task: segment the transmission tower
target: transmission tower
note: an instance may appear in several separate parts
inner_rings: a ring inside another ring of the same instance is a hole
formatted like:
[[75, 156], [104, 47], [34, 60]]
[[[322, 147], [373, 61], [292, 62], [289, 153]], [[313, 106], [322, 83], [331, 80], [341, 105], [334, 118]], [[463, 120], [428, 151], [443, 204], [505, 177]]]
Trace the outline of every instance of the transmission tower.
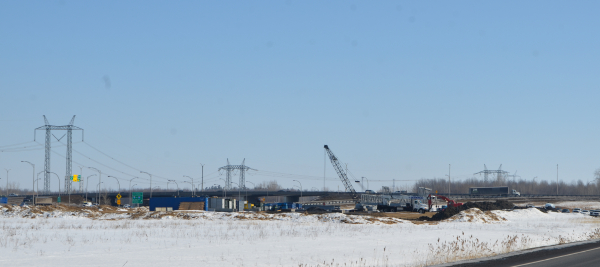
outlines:
[[227, 161], [227, 165], [219, 168], [218, 171], [225, 170], [226, 172], [226, 180], [225, 189], [227, 190], [231, 189], [231, 172], [235, 170], [240, 170], [239, 179], [239, 183], [240, 189], [245, 189], [245, 172], [248, 170], [257, 170], [244, 165], [245, 164], [245, 158], [243, 161], [241, 165], [230, 165], [228, 158]]
[[83, 129], [79, 127], [73, 125], [75, 117], [75, 114], [72, 118], [69, 124], [60, 126], [50, 125], [45, 115], [44, 116], [45, 125], [39, 127], [34, 130], [34, 142], [36, 139], [36, 134], [35, 134], [37, 130], [46, 130], [45, 139], [45, 155], [44, 178], [44, 193], [47, 194], [50, 192], [50, 164], [51, 142], [51, 130], [67, 130], [67, 142], [66, 165], [66, 169], [64, 187], [64, 191], [68, 193], [71, 192], [71, 184], [72, 182], [70, 178], [72, 174], [72, 130], [82, 130], [82, 142], [83, 140]]
[[484, 163], [484, 170], [476, 173], [474, 174], [484, 174], [484, 181], [487, 182], [488, 182], [488, 178], [490, 174], [495, 174], [498, 181], [502, 180], [509, 172], [505, 171], [502, 170], [502, 163], [500, 166], [498, 169], [499, 170], [488, 170], [486, 165]]

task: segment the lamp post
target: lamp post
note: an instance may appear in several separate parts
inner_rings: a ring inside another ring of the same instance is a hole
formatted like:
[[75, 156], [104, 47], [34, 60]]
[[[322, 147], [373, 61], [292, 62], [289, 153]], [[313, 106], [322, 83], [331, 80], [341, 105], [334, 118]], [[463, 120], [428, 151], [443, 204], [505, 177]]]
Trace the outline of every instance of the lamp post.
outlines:
[[42, 178], [39, 178], [39, 175], [43, 173], [44, 173], [44, 171], [40, 171], [39, 173], [38, 171], [36, 182], [36, 189], [37, 187], [36, 195], [39, 196], [39, 183], [38, 181]]
[[60, 188], [60, 179], [59, 177], [56, 173], [52, 172], [48, 172], [53, 174], [56, 175], [58, 181], [59, 187], [58, 186], [59, 198], [61, 193]]
[[33, 168], [32, 179], [32, 191], [33, 189], [32, 195], [34, 191], [35, 193], [35, 165], [32, 163], [28, 161], [20, 161], [22, 162], [30, 164]]
[[6, 194], [8, 198], [9, 193], [7, 192], [9, 192], [8, 189], [9, 173], [9, 171], [12, 169], [5, 169], [7, 173], [6, 180]]
[[292, 180], [298, 182], [300, 184], [300, 188], [301, 196], [302, 198], [302, 187], [301, 182], [300, 182], [296, 180]]
[[185, 183], [191, 184], [192, 186], [192, 191], [194, 191], [193, 183], [192, 183], [188, 181], [182, 181]]
[[220, 178], [219, 179], [224, 181], [225, 183], [225, 185], [223, 189], [224, 191], [224, 198], [226, 198], [226, 181], [224, 179]]
[[185, 177], [190, 178], [192, 182], [191, 181], [192, 189], [192, 197], [196, 196], [195, 195], [194, 181], [192, 177], [185, 175], [182, 176]]
[[111, 176], [107, 176], [110, 177], [115, 178], [115, 179], [118, 183], [118, 185], [119, 191], [118, 191], [120, 195], [120, 183], [117, 177]]
[[[83, 167], [82, 166], [78, 166], [80, 169], [79, 177], [81, 177], [79, 182], [81, 183], [85, 181], [81, 181], [81, 178], [83, 178], [83, 170], [82, 172]], [[80, 184], [79, 193], [82, 193], [83, 189], [83, 184]]]
[[178, 183], [174, 180], [167, 180], [170, 182], [176, 183], [178, 196], [179, 196], [179, 192]]
[[204, 189], [203, 184], [203, 170], [204, 164], [200, 163], [200, 164], [202, 167], [202, 174], [201, 178], [202, 176], [201, 183], [201, 191], [202, 193]]
[[240, 187], [242, 187], [238, 184], [234, 182], [230, 182], [233, 183], [237, 185], [238, 185], [238, 213], [239, 211], [239, 210], [241, 202], [241, 196]]
[[[42, 178], [37, 178], [34, 182], [34, 184], [39, 183], [36, 181], [38, 181]], [[38, 196], [40, 195], [38, 194], [37, 191], [35, 191], [37, 197]], [[39, 184], [38, 186], [38, 190], [39, 192]], [[35, 205], [35, 201], [34, 199], [34, 203]]]
[[93, 167], [88, 167], [89, 169], [96, 170], [99, 174], [98, 190], [98, 195], [99, 197], [100, 187], [101, 182], [102, 184], [101, 179], [101, 171]]
[[129, 182], [130, 188], [130, 205], [132, 205], [132, 188], [131, 183], [133, 180], [138, 178], [139, 177], [135, 177], [131, 179], [130, 180], [130, 184]]
[[98, 184], [97, 187], [98, 196], [96, 200], [97, 205], [100, 205], [100, 193], [99, 195], [100, 188], [100, 184], [104, 182], [102, 182]]
[[148, 173], [149, 172], [140, 171], [140, 173], [144, 173], [149, 175], [150, 177], [150, 198], [152, 198], [152, 174]]
[[[129, 204], [133, 206], [133, 196], [134, 195], [130, 194], [131, 197], [129, 198], [130, 200], [128, 201], [132, 202]], [[138, 184], [135, 184], [129, 187], [129, 192], [133, 192], [133, 187], [134, 187]], [[144, 198], [145, 197], [142, 197], [142, 203]], [[138, 209], [140, 206], [140, 204], [138, 204]], [[143, 193], [142, 194], [143, 196]]]
[[[96, 176], [96, 174], [91, 174], [93, 175], [89, 175], [86, 180], [87, 180], [86, 185], [86, 202], [88, 199], [88, 193], [89, 179], [94, 176]], [[39, 190], [39, 185], [38, 188]]]
[[[134, 204], [132, 202], [132, 195], [131, 191], [132, 193], [132, 188], [138, 184], [133, 184], [135, 185], [130, 185], [130, 205]], [[139, 203], [138, 206], [139, 208]]]
[[[253, 189], [255, 189], [255, 184], [254, 183], [250, 181], [246, 181], [246, 183], [251, 183], [253, 185]], [[247, 197], [247, 193], [248, 189], [246, 186], [246, 199]]]

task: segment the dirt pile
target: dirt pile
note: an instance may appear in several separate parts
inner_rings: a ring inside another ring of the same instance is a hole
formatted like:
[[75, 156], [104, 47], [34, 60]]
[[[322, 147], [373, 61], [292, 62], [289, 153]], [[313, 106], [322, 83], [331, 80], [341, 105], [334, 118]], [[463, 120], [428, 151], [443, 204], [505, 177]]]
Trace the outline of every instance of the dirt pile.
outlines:
[[471, 209], [476, 208], [482, 211], [500, 210], [511, 209], [514, 207], [514, 204], [507, 201], [502, 200], [498, 200], [495, 202], [469, 202], [465, 203], [461, 206], [457, 207], [449, 207], [445, 210], [434, 215], [430, 218], [424, 218], [425, 220], [438, 221], [444, 220], [449, 218], [461, 212], [462, 211]]

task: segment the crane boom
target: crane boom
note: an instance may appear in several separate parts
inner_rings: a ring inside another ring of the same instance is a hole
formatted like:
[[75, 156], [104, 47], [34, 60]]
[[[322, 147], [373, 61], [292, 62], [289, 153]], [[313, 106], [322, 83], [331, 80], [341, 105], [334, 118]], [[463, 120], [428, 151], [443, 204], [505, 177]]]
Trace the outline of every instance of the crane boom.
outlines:
[[329, 157], [331, 162], [339, 177], [344, 185], [347, 192], [352, 192], [350, 193], [356, 194], [356, 192], [347, 176], [347, 175], [344, 171], [337, 158], [329, 148], [326, 144], [324, 147]]

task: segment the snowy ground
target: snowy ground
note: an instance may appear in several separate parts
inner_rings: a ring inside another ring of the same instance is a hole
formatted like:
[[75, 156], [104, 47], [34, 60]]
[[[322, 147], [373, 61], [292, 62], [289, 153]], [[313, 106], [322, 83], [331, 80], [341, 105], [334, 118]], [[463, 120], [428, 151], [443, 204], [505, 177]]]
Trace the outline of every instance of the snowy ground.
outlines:
[[445, 222], [430, 224], [414, 224], [404, 220], [327, 214], [323, 215], [189, 212], [160, 213], [143, 210], [133, 213], [105, 213], [86, 211], [42, 211], [4, 206], [0, 215], [0, 266], [249, 266], [422, 266], [450, 261], [487, 256], [535, 247], [600, 238], [600, 219], [579, 214], [543, 213], [535, 209], [483, 212], [473, 209], [462, 213]]

